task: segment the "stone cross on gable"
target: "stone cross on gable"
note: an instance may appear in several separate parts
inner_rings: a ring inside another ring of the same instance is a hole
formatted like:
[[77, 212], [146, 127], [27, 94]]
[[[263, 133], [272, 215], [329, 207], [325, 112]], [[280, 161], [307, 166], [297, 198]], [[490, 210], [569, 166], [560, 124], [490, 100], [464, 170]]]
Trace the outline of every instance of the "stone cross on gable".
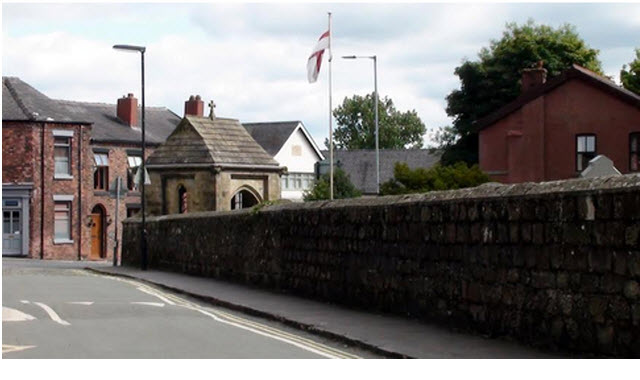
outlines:
[[208, 105], [210, 108], [210, 112], [209, 117], [212, 121], [215, 117], [214, 109], [216, 106], [216, 105], [213, 100], [211, 100]]

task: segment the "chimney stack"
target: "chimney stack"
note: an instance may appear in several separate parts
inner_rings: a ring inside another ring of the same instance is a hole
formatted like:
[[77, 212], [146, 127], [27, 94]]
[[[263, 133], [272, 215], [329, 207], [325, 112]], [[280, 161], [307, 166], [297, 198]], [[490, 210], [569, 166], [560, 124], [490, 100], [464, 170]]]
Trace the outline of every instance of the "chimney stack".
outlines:
[[547, 70], [543, 68], [543, 61], [538, 61], [537, 67], [524, 69], [522, 73], [521, 88], [521, 93], [526, 93], [532, 89], [542, 85], [546, 82]]
[[201, 117], [203, 117], [204, 107], [204, 103], [201, 99], [200, 95], [195, 96], [191, 95], [188, 101], [185, 102], [185, 108], [184, 112], [185, 116], [190, 115]]
[[126, 97], [124, 96], [117, 101], [117, 117], [126, 124], [130, 126], [137, 126], [138, 123], [138, 119], [137, 115], [138, 111], [138, 107], [137, 100], [131, 92]]

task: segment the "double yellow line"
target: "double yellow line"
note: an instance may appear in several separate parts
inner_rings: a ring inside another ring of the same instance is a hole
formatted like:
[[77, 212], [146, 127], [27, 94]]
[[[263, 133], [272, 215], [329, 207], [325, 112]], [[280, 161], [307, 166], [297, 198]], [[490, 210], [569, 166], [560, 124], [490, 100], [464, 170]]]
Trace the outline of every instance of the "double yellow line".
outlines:
[[158, 289], [137, 281], [106, 275], [106, 277], [125, 282], [137, 287], [141, 291], [159, 298], [170, 304], [192, 310], [208, 316], [219, 322], [227, 324], [236, 327], [292, 345], [328, 358], [345, 359], [357, 359], [361, 357], [345, 352], [300, 336], [284, 331], [256, 322], [242, 318], [226, 312], [199, 305], [172, 294], [164, 292]]

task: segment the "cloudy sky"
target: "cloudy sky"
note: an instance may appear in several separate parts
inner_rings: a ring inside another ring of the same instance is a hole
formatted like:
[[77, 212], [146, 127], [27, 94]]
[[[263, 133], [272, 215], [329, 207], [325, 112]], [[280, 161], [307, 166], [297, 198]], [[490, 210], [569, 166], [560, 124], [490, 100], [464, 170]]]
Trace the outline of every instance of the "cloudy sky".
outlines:
[[634, 58], [634, 47], [640, 47], [640, 4], [524, 4], [436, 4], [341, 3], [337, 4], [241, 4], [219, 3], [175, 4], [117, 4], [23, 4], [2, 2], [2, 75], [17, 76], [52, 98], [114, 103], [119, 96], [131, 91], [139, 97], [139, 58], [134, 55], [113, 51], [112, 44], [137, 44], [147, 46], [146, 63], [147, 105], [167, 106], [179, 115], [183, 114], [184, 101], [192, 94], [199, 94], [207, 101], [213, 99], [217, 104], [216, 115], [250, 121], [302, 120], [320, 145], [328, 134], [328, 97], [326, 61], [316, 84], [307, 84], [306, 61], [317, 39], [327, 28], [327, 11], [333, 11], [333, 72], [334, 106], [348, 96], [370, 92], [374, 86], [371, 60], [341, 60], [342, 55], [378, 55], [379, 94], [391, 97], [400, 110], [415, 109], [430, 131], [450, 123], [445, 111], [445, 96], [460, 85], [453, 71], [464, 58], [475, 59], [479, 50], [501, 36], [506, 22], [524, 23], [528, 19], [554, 26], [571, 23], [591, 47], [599, 49], [604, 71], [617, 80], [620, 68]]

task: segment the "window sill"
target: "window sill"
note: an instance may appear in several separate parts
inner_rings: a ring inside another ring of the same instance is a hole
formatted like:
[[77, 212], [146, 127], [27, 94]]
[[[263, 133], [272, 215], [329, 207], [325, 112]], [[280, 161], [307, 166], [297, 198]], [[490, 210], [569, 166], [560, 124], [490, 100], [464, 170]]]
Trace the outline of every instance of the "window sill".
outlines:
[[74, 242], [73, 240], [67, 239], [54, 239], [53, 243], [56, 245], [65, 244], [73, 244]]
[[110, 194], [110, 192], [103, 190], [94, 190], [94, 196], [109, 196]]
[[64, 174], [54, 174], [54, 179], [57, 180], [72, 180], [73, 178], [73, 176], [72, 175]]
[[125, 195], [130, 196], [141, 196], [141, 192], [140, 191], [128, 190], [127, 194]]

